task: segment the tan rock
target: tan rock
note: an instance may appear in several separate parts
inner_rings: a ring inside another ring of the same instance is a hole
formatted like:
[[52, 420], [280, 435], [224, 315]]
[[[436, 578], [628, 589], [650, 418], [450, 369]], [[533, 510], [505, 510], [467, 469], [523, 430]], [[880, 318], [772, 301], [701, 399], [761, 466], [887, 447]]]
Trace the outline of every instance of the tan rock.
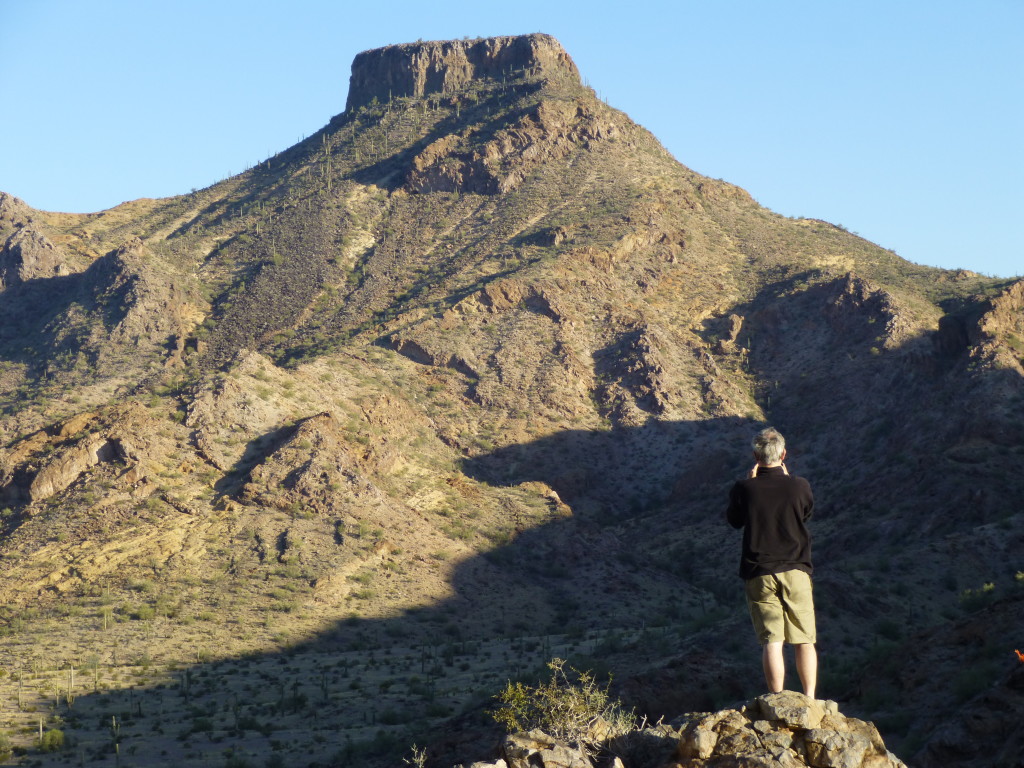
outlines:
[[764, 695], [755, 700], [755, 710], [763, 717], [768, 720], [781, 723], [787, 727], [794, 728], [815, 728], [820, 724], [825, 712], [824, 704], [799, 693], [790, 691]]
[[804, 742], [806, 746], [808, 764], [817, 768], [860, 768], [868, 752], [872, 747], [870, 739], [860, 733], [842, 732], [820, 729], [810, 729], [804, 733]]
[[60, 453], [37, 473], [30, 486], [29, 493], [32, 503], [44, 500], [67, 488], [86, 470], [102, 461], [108, 461], [116, 456], [116, 450], [113, 444], [105, 438], [97, 438], [76, 445]]
[[146, 465], [140, 462], [127, 470], [121, 475], [121, 479], [125, 482], [134, 486], [143, 481], [149, 475], [150, 471]]
[[530, 757], [544, 749], [549, 749], [555, 745], [556, 741], [540, 730], [535, 730], [525, 733], [510, 734], [506, 737], [502, 745], [502, 751], [509, 768], [534, 768], [530, 761]]
[[685, 734], [684, 738], [680, 739], [677, 752], [679, 757], [706, 760], [713, 754], [718, 741], [718, 735], [715, 731], [707, 727], [697, 726]]
[[59, 425], [56, 437], [62, 440], [68, 439], [76, 435], [82, 431], [97, 419], [98, 413], [87, 412], [78, 414]]
[[502, 749], [509, 768], [593, 768], [593, 764], [588, 757], [580, 751], [553, 739], [540, 730], [534, 730], [527, 733], [514, 734], [507, 737], [502, 745]]
[[556, 744], [552, 747], [540, 750], [536, 756], [543, 768], [593, 768], [593, 763], [579, 751], [563, 744]]

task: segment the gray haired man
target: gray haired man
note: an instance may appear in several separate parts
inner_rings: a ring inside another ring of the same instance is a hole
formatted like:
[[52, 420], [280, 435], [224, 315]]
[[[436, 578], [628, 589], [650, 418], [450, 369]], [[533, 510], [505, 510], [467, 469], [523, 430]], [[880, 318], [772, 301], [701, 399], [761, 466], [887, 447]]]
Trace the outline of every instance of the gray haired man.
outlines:
[[812, 515], [814, 503], [810, 485], [804, 478], [790, 475], [784, 463], [786, 453], [784, 437], [775, 428], [765, 428], [753, 438], [753, 451], [757, 463], [745, 478], [735, 483], [730, 492], [726, 518], [734, 528], [743, 529], [742, 552], [739, 573], [744, 580], [748, 607], [760, 643], [765, 679], [771, 692], [782, 691], [785, 678], [783, 643], [794, 645], [796, 666], [805, 694], [814, 699], [817, 674], [816, 633], [811, 578], [812, 570], [810, 535], [805, 525]]

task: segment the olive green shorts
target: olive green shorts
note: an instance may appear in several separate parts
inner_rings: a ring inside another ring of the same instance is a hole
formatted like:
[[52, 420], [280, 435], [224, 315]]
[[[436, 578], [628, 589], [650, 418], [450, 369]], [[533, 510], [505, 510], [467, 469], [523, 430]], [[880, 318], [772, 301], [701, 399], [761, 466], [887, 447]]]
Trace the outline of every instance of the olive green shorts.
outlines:
[[790, 570], [784, 572], [751, 578], [745, 581], [746, 597], [750, 613], [759, 642], [763, 645], [775, 642], [784, 642], [792, 644], [816, 643], [816, 631], [811, 578], [806, 572], [799, 570]]

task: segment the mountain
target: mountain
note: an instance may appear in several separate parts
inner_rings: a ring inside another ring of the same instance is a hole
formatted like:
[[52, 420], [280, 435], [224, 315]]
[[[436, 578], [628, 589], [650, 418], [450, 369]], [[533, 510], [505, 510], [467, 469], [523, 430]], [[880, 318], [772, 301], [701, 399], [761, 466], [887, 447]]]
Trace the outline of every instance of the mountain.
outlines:
[[[535, 35], [388, 46], [355, 57], [346, 109], [300, 143], [208, 188], [171, 199], [137, 200], [94, 214], [45, 213], [0, 193], [0, 581], [7, 631], [0, 688], [20, 704], [8, 728], [36, 727], [31, 707], [48, 706], [85, 750], [102, 756], [118, 738], [169, 766], [181, 757], [152, 734], [167, 727], [181, 733], [194, 765], [219, 764], [227, 747], [243, 763], [279, 744], [301, 743], [312, 764], [393, 752], [445, 729], [473, 738], [483, 701], [510, 676], [529, 675], [554, 652], [615, 675], [617, 689], [649, 717], [723, 706], [761, 693], [760, 672], [736, 574], [739, 540], [721, 517], [729, 484], [747, 468], [751, 434], [768, 422], [788, 436], [790, 469], [809, 478], [816, 494], [815, 551], [823, 694], [878, 725], [891, 749], [912, 764], [1011, 678], [1024, 577], [1021, 456], [1024, 452], [1024, 283], [914, 265], [832, 223], [775, 215], [734, 185], [701, 176], [675, 160], [650, 133], [596, 97], [556, 39]], [[987, 754], [964, 751], [944, 765], [984, 765]], [[109, 713], [135, 720], [112, 738]]]

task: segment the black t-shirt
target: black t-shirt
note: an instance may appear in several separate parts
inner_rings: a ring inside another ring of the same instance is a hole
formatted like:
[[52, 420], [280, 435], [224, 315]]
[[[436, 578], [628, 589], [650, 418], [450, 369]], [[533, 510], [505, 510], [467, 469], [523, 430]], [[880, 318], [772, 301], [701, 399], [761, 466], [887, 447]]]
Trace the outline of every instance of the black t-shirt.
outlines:
[[810, 486], [805, 478], [786, 474], [781, 467], [760, 467], [756, 477], [737, 481], [730, 492], [727, 520], [735, 528], [743, 528], [743, 537], [740, 576], [744, 579], [796, 569], [812, 574], [811, 542], [806, 523], [812, 515], [814, 502]]

